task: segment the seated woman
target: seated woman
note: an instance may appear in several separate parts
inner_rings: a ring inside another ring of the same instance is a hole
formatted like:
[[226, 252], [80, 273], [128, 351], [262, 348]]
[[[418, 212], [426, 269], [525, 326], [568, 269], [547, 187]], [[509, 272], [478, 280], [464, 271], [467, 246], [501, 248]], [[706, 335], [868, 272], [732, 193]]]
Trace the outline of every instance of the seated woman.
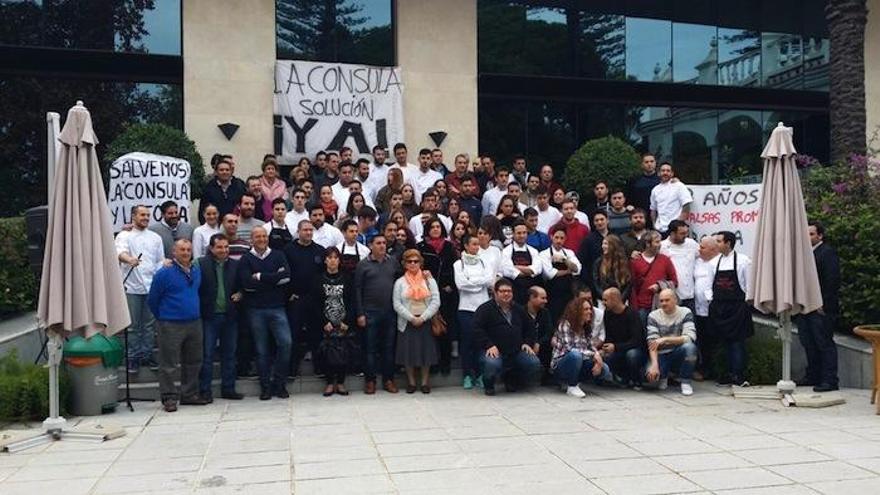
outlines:
[[553, 351], [551, 362], [551, 368], [554, 374], [561, 384], [567, 387], [566, 392], [569, 396], [582, 398], [586, 395], [579, 386], [579, 382], [592, 378], [597, 381], [612, 379], [607, 365], [603, 361], [591, 338], [593, 317], [593, 308], [591, 303], [586, 297], [580, 297], [573, 300], [567, 305], [552, 341]]
[[423, 272], [423, 257], [417, 249], [410, 249], [403, 253], [404, 275], [394, 283], [392, 299], [393, 307], [398, 316], [397, 320], [398, 336], [396, 350], [396, 362], [405, 367], [408, 381], [406, 391], [409, 395], [417, 390], [416, 377], [416, 368], [420, 368], [421, 382], [420, 390], [424, 394], [430, 393], [429, 377], [430, 367], [438, 363], [438, 354], [431, 326], [431, 319], [440, 308], [440, 295], [437, 283], [433, 277], [426, 278]]
[[344, 384], [347, 367], [347, 361], [349, 357], [351, 332], [354, 320], [353, 287], [351, 278], [340, 272], [340, 252], [335, 246], [325, 249], [324, 262], [326, 271], [317, 278], [314, 292], [317, 296], [320, 325], [324, 341], [321, 345], [323, 366], [327, 383], [322, 395], [329, 397], [335, 393], [343, 396], [349, 394]]

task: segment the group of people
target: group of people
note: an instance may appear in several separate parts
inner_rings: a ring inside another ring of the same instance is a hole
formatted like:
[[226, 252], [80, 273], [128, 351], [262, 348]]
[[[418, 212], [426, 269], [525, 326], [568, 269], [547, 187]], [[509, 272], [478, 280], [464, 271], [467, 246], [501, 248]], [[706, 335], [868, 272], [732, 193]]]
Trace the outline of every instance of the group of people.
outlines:
[[[351, 148], [317, 153], [314, 162], [304, 157], [285, 174], [274, 156], [265, 156], [260, 176], [238, 179], [233, 156], [215, 155], [199, 208], [200, 226], [194, 228], [180, 220], [177, 205], [171, 201], [161, 204], [161, 221], [150, 225], [151, 210], [141, 205], [132, 209], [132, 225], [118, 234], [116, 245], [132, 320], [127, 372], [136, 374], [142, 365], [157, 368], [164, 409], [212, 402], [213, 359], [219, 354], [222, 398], [237, 400], [236, 377], [257, 375], [263, 400], [288, 397], [286, 384], [306, 358], [326, 380], [323, 395], [347, 395], [346, 375], [363, 374], [365, 393], [399, 393], [395, 376], [401, 366], [406, 372], [406, 393], [431, 393], [431, 372], [449, 375], [454, 358], [460, 359], [464, 389], [480, 388], [494, 396], [498, 382], [511, 392], [540, 379], [544, 384], [561, 385], [570, 396], [584, 397], [581, 381], [638, 389], [649, 384], [663, 390], [675, 379], [684, 395], [693, 394], [692, 380], [716, 379], [720, 385], [746, 385], [746, 340], [753, 332], [751, 311], [746, 301], [750, 258], [735, 251], [736, 237], [731, 231], [692, 240], [687, 220], [692, 197], [667, 161], [658, 166], [652, 154], [642, 156], [642, 172], [619, 189], [599, 180], [584, 205], [577, 191], [565, 191], [548, 164], [532, 175], [523, 156], [515, 157], [508, 170], [487, 154], [474, 161], [460, 153], [448, 167], [441, 149], [420, 149], [417, 164], [409, 163], [406, 145], [397, 143], [390, 164], [385, 149], [376, 145], [370, 158], [354, 158]], [[807, 378], [820, 388], [836, 389], [836, 369], [827, 372], [827, 341], [817, 329], [814, 354], [822, 354]], [[826, 331], [836, 306], [827, 303], [821, 317], [809, 323]], [[720, 346], [726, 350], [726, 370], [716, 377], [713, 359]], [[824, 233], [817, 224], [811, 228], [820, 244]], [[179, 367], [180, 390], [173, 384]]]

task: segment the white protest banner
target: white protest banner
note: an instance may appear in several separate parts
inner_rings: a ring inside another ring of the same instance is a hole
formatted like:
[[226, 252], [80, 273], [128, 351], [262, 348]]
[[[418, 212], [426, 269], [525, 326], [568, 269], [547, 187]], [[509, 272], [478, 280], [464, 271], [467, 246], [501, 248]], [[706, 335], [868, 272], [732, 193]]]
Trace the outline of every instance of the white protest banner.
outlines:
[[761, 183], [742, 185], [712, 185], [704, 186], [692, 185], [688, 187], [694, 198], [687, 221], [691, 228], [691, 235], [698, 240], [705, 235], [710, 235], [719, 231], [732, 231], [738, 239], [735, 249], [751, 257], [756, 234], [762, 191]]
[[162, 217], [159, 207], [165, 201], [172, 200], [177, 202], [181, 221], [188, 222], [191, 209], [190, 187], [191, 167], [189, 162], [183, 159], [140, 152], [132, 152], [117, 158], [110, 167], [110, 185], [108, 197], [115, 232], [120, 231], [123, 225], [131, 222], [131, 207], [138, 205], [147, 206], [151, 211], [151, 223], [160, 221]]
[[399, 68], [337, 63], [277, 60], [275, 71], [274, 111], [275, 121], [275, 151], [282, 163], [292, 163], [304, 155], [312, 157], [320, 150], [338, 150], [344, 146], [352, 147], [355, 154], [369, 154], [376, 144], [386, 147], [404, 141], [402, 86]]

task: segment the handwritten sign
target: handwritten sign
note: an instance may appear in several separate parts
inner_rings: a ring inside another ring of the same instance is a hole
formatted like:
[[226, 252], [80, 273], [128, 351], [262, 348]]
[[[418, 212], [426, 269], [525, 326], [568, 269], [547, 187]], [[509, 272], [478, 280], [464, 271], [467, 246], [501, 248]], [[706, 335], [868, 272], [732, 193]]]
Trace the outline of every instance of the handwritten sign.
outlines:
[[274, 101], [275, 127], [275, 151], [283, 163], [292, 163], [303, 155], [312, 156], [320, 150], [338, 150], [344, 146], [352, 147], [356, 154], [369, 154], [375, 145], [387, 146], [404, 141], [403, 108], [403, 88], [399, 68], [334, 63], [280, 60], [276, 62]]
[[762, 191], [762, 184], [749, 184], [747, 185], [731, 185], [689, 186], [693, 199], [687, 221], [691, 227], [691, 235], [698, 240], [705, 235], [710, 235], [720, 231], [731, 231], [737, 236], [736, 250], [751, 256], [756, 234]]
[[131, 210], [134, 205], [145, 205], [152, 211], [151, 218], [152, 222], [159, 222], [162, 217], [159, 206], [166, 201], [173, 199], [178, 205], [181, 221], [188, 223], [191, 209], [190, 186], [191, 167], [188, 161], [178, 158], [139, 152], [133, 152], [120, 157], [113, 162], [109, 170], [110, 182], [108, 201], [113, 221], [115, 233], [120, 231], [123, 225], [131, 222]]

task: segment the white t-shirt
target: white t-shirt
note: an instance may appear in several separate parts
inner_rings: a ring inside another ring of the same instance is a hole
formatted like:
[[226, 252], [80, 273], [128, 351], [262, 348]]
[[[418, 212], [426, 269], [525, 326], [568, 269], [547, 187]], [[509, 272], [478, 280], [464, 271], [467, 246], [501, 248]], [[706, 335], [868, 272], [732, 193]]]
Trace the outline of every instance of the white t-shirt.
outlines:
[[661, 253], [669, 257], [672, 261], [675, 268], [678, 281], [678, 285], [676, 289], [677, 294], [680, 299], [691, 299], [695, 297], [694, 276], [694, 270], [697, 259], [699, 255], [699, 244], [694, 240], [690, 238], [686, 238], [682, 244], [674, 244], [667, 238], [661, 242]]
[[679, 181], [675, 182], [668, 182], [659, 184], [652, 189], [650, 200], [650, 209], [657, 212], [657, 219], [655, 223], [655, 229], [661, 232], [666, 232], [669, 223], [679, 217], [682, 211], [683, 206], [691, 203], [693, 199], [687, 187], [684, 183]]
[[[418, 166], [407, 162], [405, 167], [401, 167], [398, 163], [395, 163], [388, 168], [396, 168], [401, 170], [404, 184], [411, 184], [415, 188], [413, 180], [414, 175], [418, 169]], [[386, 175], [386, 184], [382, 184], [387, 186], [387, 172]]]
[[[458, 310], [463, 311], [475, 311], [483, 303], [489, 300], [489, 294], [488, 289], [492, 287], [496, 279], [496, 275], [488, 261], [481, 256], [477, 256], [474, 264], [461, 259], [455, 261], [453, 265], [455, 282], [459, 295], [459, 301]], [[473, 260], [475, 258], [467, 258]]]
[[213, 227], [207, 224], [204, 224], [195, 228], [193, 232], [192, 244], [193, 256], [193, 260], [203, 257], [207, 252], [211, 237], [216, 234], [223, 233], [220, 225]]
[[486, 249], [480, 248], [478, 256], [485, 261], [487, 265], [494, 275], [493, 282], [500, 276], [501, 270], [501, 250], [497, 246], [489, 245]]
[[417, 204], [421, 204], [421, 200], [422, 196], [427, 189], [434, 186], [437, 181], [443, 179], [442, 175], [438, 172], [429, 168], [426, 172], [423, 172], [418, 168], [412, 176], [412, 183], [415, 195], [414, 198]]
[[374, 201], [379, 190], [383, 187], [387, 185], [387, 177], [390, 166], [383, 164], [379, 166], [371, 162], [369, 176], [367, 182], [370, 184], [363, 184], [363, 190], [369, 193], [371, 201]]
[[308, 209], [304, 208], [302, 212], [296, 212], [295, 210], [291, 210], [286, 214], [284, 222], [294, 239], [298, 239], [298, 230], [299, 222], [310, 219], [310, 215]]
[[344, 241], [344, 237], [339, 229], [330, 224], [324, 223], [320, 228], [314, 230], [313, 241], [314, 242], [325, 248], [336, 246]]
[[589, 228], [590, 228], [591, 224], [589, 218], [587, 214], [579, 210], [576, 210], [575, 215], [575, 219], [576, 219], [583, 225]]
[[548, 210], [542, 211], [536, 207], [538, 214], [538, 223], [537, 230], [547, 234], [552, 226], [562, 219], [562, 215], [557, 208], [548, 205]]
[[125, 253], [135, 257], [141, 256], [139, 266], [133, 268], [128, 264], [120, 262], [121, 277], [125, 278], [131, 272], [125, 283], [125, 293], [144, 295], [149, 292], [154, 274], [161, 268], [164, 260], [164, 249], [161, 237], [153, 231], [147, 229], [141, 230], [133, 229], [129, 231], [123, 231], [118, 234], [114, 242], [117, 255]]
[[493, 187], [485, 192], [482, 199], [483, 215], [496, 215], [498, 206], [499, 206], [502, 197], [507, 194], [506, 186], [504, 189], [498, 189], [497, 187]]

